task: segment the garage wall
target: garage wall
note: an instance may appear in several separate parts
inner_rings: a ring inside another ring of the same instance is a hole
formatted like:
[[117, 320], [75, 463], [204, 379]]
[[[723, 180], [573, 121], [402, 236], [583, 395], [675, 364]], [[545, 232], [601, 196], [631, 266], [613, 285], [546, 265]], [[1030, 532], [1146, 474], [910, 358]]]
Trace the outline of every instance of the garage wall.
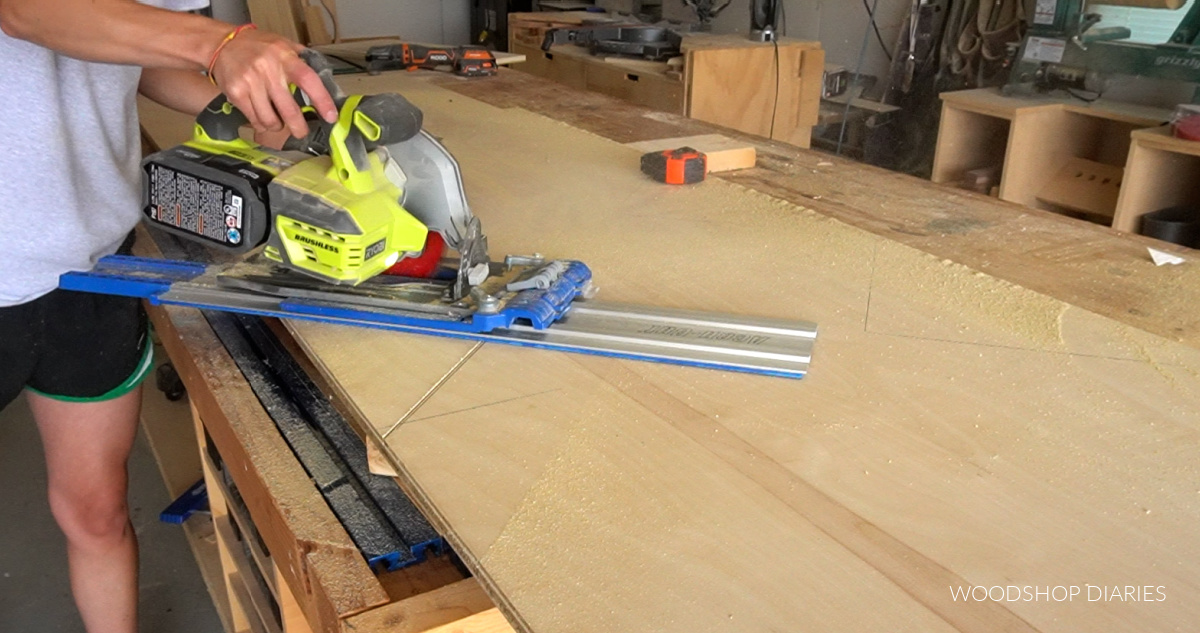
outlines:
[[[829, 63], [842, 65], [853, 71], [857, 62], [864, 32], [869, 26], [867, 9], [860, 0], [783, 0], [787, 36], [801, 39], [816, 40], [822, 43]], [[911, 0], [878, 0], [877, 23], [887, 45], [891, 48], [911, 6]], [[724, 33], [747, 32], [749, 28], [749, 14], [750, 0], [735, 0], [713, 23], [714, 31]], [[869, 39], [862, 67], [865, 74], [884, 76], [888, 67], [886, 56], [872, 32]], [[663, 0], [665, 13], [677, 14], [683, 5], [682, 0]], [[876, 0], [867, 0], [868, 6]]]
[[[416, 42], [459, 45], [469, 43], [469, 0], [335, 0], [341, 24], [341, 38], [362, 38], [378, 36], [396, 36]], [[248, 21], [245, 0], [212, 0], [214, 17], [236, 23]], [[318, 0], [306, 0], [315, 6]]]
[[459, 45], [469, 43], [469, 0], [338, 0], [337, 6], [341, 24], [343, 38], [356, 38], [376, 36], [398, 36], [404, 39], [417, 42]]
[[[344, 39], [393, 35], [417, 42], [453, 44], [465, 44], [469, 42], [470, 0], [336, 0]], [[784, 0], [786, 34], [791, 37], [822, 41], [829, 63], [842, 65], [852, 70], [856, 64], [864, 32], [869, 27], [866, 9], [861, 0]], [[891, 47], [911, 5], [911, 0], [878, 0], [877, 23], [887, 45]], [[749, 24], [749, 0], [735, 0], [714, 23], [714, 31], [725, 33], [747, 32]], [[886, 56], [872, 33], [863, 60], [863, 73], [884, 76], [888, 65]], [[219, 17], [245, 15], [245, 0], [213, 0], [214, 13]], [[688, 11], [681, 0], [662, 0], [665, 14], [686, 15]]]

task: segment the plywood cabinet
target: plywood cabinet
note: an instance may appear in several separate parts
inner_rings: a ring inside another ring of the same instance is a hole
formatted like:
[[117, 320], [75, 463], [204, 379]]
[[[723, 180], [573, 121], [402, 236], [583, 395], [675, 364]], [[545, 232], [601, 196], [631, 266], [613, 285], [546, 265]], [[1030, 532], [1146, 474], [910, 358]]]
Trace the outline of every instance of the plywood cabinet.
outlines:
[[1171, 113], [1164, 109], [1105, 102], [1086, 103], [1076, 100], [1016, 98], [1004, 96], [992, 89], [944, 93], [942, 115], [932, 177], [933, 182], [957, 184], [972, 170], [996, 168], [1000, 174], [995, 193], [999, 198], [1028, 206], [1074, 215], [1126, 231], [1138, 233], [1141, 215], [1178, 204], [1200, 204], [1200, 160], [1200, 143], [1174, 139], [1165, 125]]
[[1140, 229], [1141, 216], [1162, 209], [1175, 206], [1188, 206], [1200, 208], [1200, 143], [1174, 138], [1168, 126], [1133, 131], [1128, 163], [1125, 172], [1125, 182], [1117, 204], [1113, 228], [1137, 233]]

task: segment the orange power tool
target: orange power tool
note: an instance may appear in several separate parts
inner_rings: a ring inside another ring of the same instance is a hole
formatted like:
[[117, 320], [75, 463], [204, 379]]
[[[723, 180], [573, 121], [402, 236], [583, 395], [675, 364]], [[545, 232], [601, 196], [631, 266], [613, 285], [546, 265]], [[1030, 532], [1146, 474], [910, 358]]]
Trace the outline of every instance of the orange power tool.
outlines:
[[366, 56], [368, 74], [377, 74], [385, 70], [405, 69], [409, 70], [426, 69], [437, 69], [441, 67], [451, 67], [454, 73], [462, 76], [473, 77], [495, 75], [497, 67], [496, 60], [492, 52], [484, 48], [473, 46], [445, 47], [427, 46], [402, 43], [369, 47]]

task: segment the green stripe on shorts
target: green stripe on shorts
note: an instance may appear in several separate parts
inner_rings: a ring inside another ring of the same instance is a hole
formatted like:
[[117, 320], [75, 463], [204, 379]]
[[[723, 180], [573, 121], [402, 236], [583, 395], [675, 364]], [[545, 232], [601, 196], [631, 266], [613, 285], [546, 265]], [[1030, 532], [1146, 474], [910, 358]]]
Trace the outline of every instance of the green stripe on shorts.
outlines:
[[97, 396], [89, 397], [77, 397], [63, 396], [45, 393], [31, 387], [25, 387], [30, 391], [44, 397], [63, 402], [81, 403], [100, 402], [111, 400], [122, 396], [134, 390], [150, 372], [153, 366], [154, 352], [154, 346], [147, 331], [142, 359], [131, 375], [122, 383], [105, 393]]

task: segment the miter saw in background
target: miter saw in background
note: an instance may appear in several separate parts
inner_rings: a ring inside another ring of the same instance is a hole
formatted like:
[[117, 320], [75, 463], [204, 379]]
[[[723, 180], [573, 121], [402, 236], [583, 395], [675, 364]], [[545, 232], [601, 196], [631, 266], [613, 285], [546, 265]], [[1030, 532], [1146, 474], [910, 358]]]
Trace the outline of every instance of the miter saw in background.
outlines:
[[[1099, 14], [1087, 12], [1087, 0], [1037, 0], [1027, 35], [1018, 50], [1009, 82], [1004, 88], [1005, 94], [1028, 95], [1058, 91], [1085, 91], [1098, 96], [1104, 92], [1107, 79], [1120, 75], [1200, 85], [1200, 3], [1194, 5], [1185, 13], [1171, 38], [1163, 44], [1131, 43], [1129, 27], [1104, 25]], [[1145, 3], [1110, 0], [1090, 2], [1094, 5], [1145, 6]], [[1177, 9], [1185, 4], [1184, 0], [1164, 0], [1164, 9]], [[1200, 100], [1200, 93], [1191, 96], [1193, 102]]]
[[[285, 317], [792, 377], [805, 374], [816, 328], [810, 323], [588, 302], [594, 291], [588, 266], [575, 260], [511, 255], [493, 263], [480, 222], [469, 209], [458, 163], [438, 140], [422, 129], [422, 112], [398, 94], [345, 95], [333, 81], [331, 68], [318, 53], [305, 52], [305, 60], [319, 73], [339, 109], [337, 122], [322, 122], [302, 91], [293, 92], [311, 127], [305, 139], [290, 138], [280, 151], [238, 137], [246, 118], [222, 96], [214, 100], [196, 120], [192, 141], [151, 155], [143, 161], [145, 221], [190, 243], [201, 243], [237, 259], [221, 264], [115, 256], [102, 259], [93, 271], [63, 274], [60, 288], [141, 297], [156, 305], [178, 305], [267, 316]], [[163, 249], [168, 255], [186, 257], [187, 248]], [[431, 267], [405, 265], [431, 259]], [[443, 256], [442, 243], [455, 253]]]

